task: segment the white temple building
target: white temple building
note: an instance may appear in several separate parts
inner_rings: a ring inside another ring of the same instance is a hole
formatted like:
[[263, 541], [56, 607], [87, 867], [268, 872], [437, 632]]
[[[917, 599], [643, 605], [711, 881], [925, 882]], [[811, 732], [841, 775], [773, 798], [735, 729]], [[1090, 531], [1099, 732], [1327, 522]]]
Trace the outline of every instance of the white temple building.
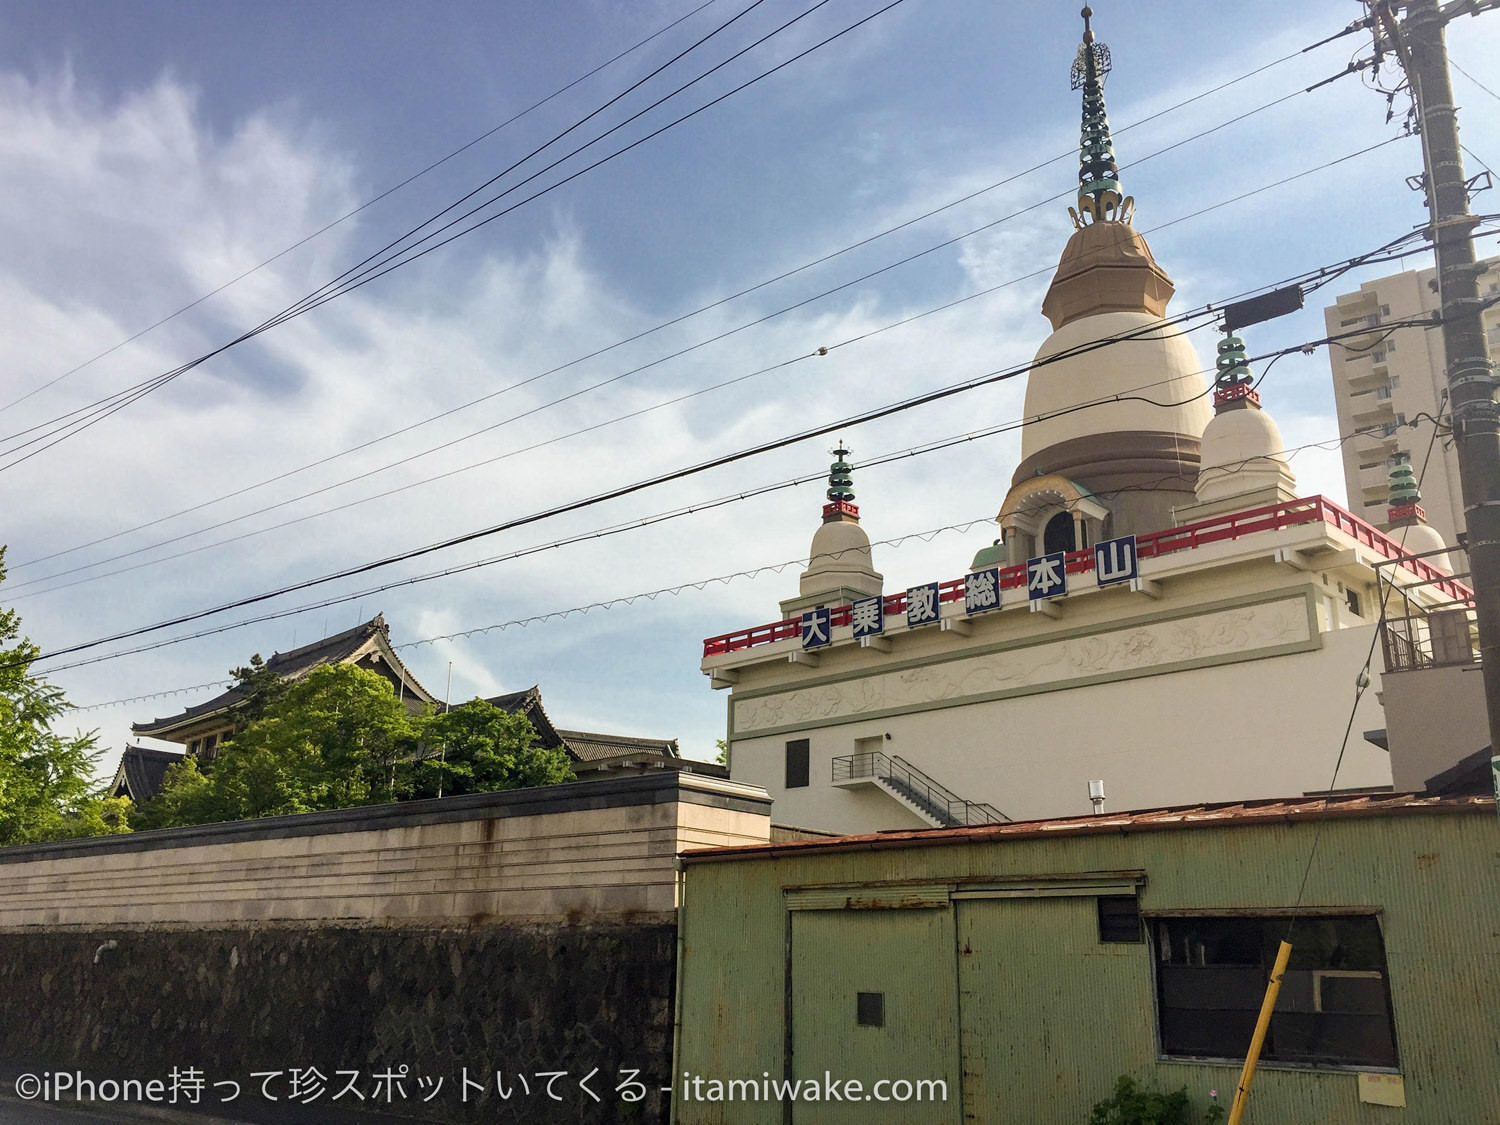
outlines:
[[[729, 696], [728, 746], [731, 777], [768, 788], [777, 824], [841, 833], [1075, 815], [1101, 805], [1110, 811], [1391, 787], [1392, 769], [1378, 684], [1362, 691], [1344, 747], [1360, 673], [1373, 647], [1375, 676], [1390, 642], [1377, 627], [1383, 605], [1399, 601], [1408, 649], [1420, 650], [1433, 633], [1468, 641], [1467, 587], [1444, 571], [1445, 557], [1406, 558], [1443, 545], [1429, 527], [1406, 546], [1321, 496], [1298, 497], [1278, 428], [1260, 403], [1239, 337], [1222, 339], [1212, 386], [1188, 340], [1165, 318], [1174, 285], [1131, 222], [1135, 204], [1121, 190], [1101, 90], [1109, 56], [1087, 27], [1073, 74], [1084, 101], [1076, 226], [1041, 307], [1052, 327], [1028, 375], [1021, 459], [997, 516], [1002, 538], [952, 574], [903, 590], [885, 591], [854, 501], [853, 466], [841, 446], [799, 591], [780, 604], [781, 620], [706, 639], [701, 669]], [[1453, 761], [1484, 744], [1454, 743]]]

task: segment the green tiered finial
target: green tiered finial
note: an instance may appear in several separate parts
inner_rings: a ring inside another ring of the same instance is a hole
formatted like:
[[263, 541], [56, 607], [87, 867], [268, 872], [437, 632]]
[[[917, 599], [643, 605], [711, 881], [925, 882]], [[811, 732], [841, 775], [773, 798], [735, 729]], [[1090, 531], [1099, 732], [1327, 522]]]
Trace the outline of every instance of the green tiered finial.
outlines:
[[1416, 478], [1410, 462], [1410, 454], [1406, 451], [1398, 451], [1392, 458], [1388, 476], [1389, 492], [1387, 515], [1387, 524], [1391, 529], [1425, 524], [1425, 512], [1420, 505], [1421, 496]]
[[852, 485], [852, 466], [846, 459], [851, 451], [844, 447], [841, 441], [836, 449], [829, 451], [837, 458], [830, 467], [829, 484], [826, 495], [829, 502], [823, 506], [823, 522], [848, 521], [858, 522], [859, 509], [853, 502], [855, 496]]
[[855, 498], [852, 486], [852, 467], [845, 459], [851, 451], [843, 447], [841, 442], [832, 452], [838, 459], [830, 466], [829, 487], [826, 494], [829, 501], [836, 502], [852, 502]]
[[1227, 334], [1217, 345], [1215, 388], [1213, 398], [1216, 413], [1222, 410], [1250, 406], [1259, 406], [1259, 396], [1253, 389], [1253, 375], [1248, 365], [1248, 358], [1244, 341], [1235, 334]]
[[1107, 45], [1097, 42], [1089, 24], [1092, 9], [1084, 6], [1082, 13], [1085, 25], [1083, 39], [1071, 69], [1071, 83], [1073, 90], [1083, 90], [1078, 206], [1077, 210], [1069, 209], [1076, 227], [1080, 229], [1088, 223], [1112, 221], [1129, 222], [1133, 209], [1133, 199], [1122, 194], [1101, 85], [1112, 66]]
[[1410, 454], [1404, 450], [1394, 455], [1393, 463], [1389, 471], [1389, 507], [1394, 508], [1420, 504], [1421, 496], [1410, 461]]

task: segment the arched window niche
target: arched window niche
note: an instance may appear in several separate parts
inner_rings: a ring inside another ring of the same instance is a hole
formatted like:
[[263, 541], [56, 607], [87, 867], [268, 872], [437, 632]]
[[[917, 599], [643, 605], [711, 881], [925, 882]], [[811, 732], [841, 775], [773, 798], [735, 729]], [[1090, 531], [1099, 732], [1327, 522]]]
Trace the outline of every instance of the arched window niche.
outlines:
[[1006, 551], [1006, 565], [1019, 565], [1040, 554], [1083, 549], [1109, 536], [1110, 510], [1085, 488], [1060, 475], [1048, 474], [1030, 479], [1012, 487], [998, 516]]

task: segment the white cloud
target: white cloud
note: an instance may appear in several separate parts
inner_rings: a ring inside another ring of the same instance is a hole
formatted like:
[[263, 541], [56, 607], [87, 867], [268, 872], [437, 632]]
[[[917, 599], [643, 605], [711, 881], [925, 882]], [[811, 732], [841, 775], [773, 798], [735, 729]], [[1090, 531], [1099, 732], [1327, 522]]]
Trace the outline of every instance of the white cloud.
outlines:
[[[691, 187], [694, 165], [642, 159], [653, 190], [599, 215], [587, 197], [563, 194], [215, 360], [70, 443], [10, 471], [3, 530], [13, 564], [162, 515], [358, 443], [569, 362], [676, 313], [1002, 179], [1076, 144], [1076, 108], [1062, 91], [1020, 102], [997, 86], [983, 120], [953, 112], [920, 117], [895, 99], [874, 99], [822, 138], [777, 138], [790, 155], [737, 153], [743, 164], [703, 169], [707, 183], [748, 182], [746, 212]], [[1063, 202], [1051, 203], [918, 262], [533, 415], [525, 411], [688, 346], [1071, 186], [1073, 157], [787, 282], [222, 506], [222, 514], [243, 513], [503, 421], [493, 430], [355, 485], [213, 533], [227, 536], [503, 454], [769, 366], [742, 383], [336, 514], [57, 595], [17, 600], [30, 632], [48, 647], [140, 624], [505, 520], [917, 393], [1026, 363], [1049, 331], [1037, 308], [1047, 275], [885, 331], [888, 324], [1054, 263], [1069, 230]], [[236, 107], [231, 127], [209, 128], [198, 94], [169, 75], [111, 101], [63, 70], [41, 81], [0, 72], [0, 329], [20, 391], [69, 368], [349, 209], [372, 177], [371, 154], [343, 150], [335, 127], [284, 108]], [[80, 703], [211, 680], [255, 650], [285, 649], [383, 608], [400, 643], [724, 575], [801, 556], [817, 524], [823, 486], [815, 482], [672, 521], [59, 676]], [[709, 755], [724, 707], [696, 673], [700, 637], [769, 620], [797, 583], [796, 569], [407, 651], [419, 678], [438, 691], [453, 659], [456, 696], [541, 685], [552, 717], [560, 724], [672, 736]], [[1351, 80], [1145, 164], [1141, 156], [1318, 76], [1329, 51], [1122, 136], [1123, 173], [1149, 227], [1381, 135], [1381, 107]], [[1396, 157], [1371, 174], [1364, 164], [1164, 230], [1151, 243], [1187, 308], [1318, 263], [1344, 238], [1350, 254], [1410, 223], [1410, 201], [1377, 207], [1338, 189], [1352, 179], [1396, 177]], [[839, 436], [854, 448], [856, 461], [1019, 419], [1024, 385], [1019, 379], [355, 580], [359, 589], [824, 470]], [[0, 418], [6, 433], [173, 366], [267, 315], [404, 228], [392, 212], [375, 208]], [[1014, 432], [856, 473], [865, 529], [877, 540], [995, 515], [1019, 447]], [[763, 88], [757, 111], [813, 116], [818, 105], [859, 102], [853, 84], [897, 33], [888, 29], [797, 83]], [[745, 226], [736, 255], [673, 278], [639, 277], [614, 256], [616, 235], [726, 238]], [[875, 550], [889, 590], [958, 573], [995, 531], [985, 526]], [[1291, 446], [1335, 434], [1322, 357], [1268, 383], [1264, 396]], [[1142, 117], [1222, 78], [1216, 61], [1173, 74], [1118, 74], [1109, 92], [1116, 122]], [[783, 215], [796, 240], [770, 237], [796, 162], [851, 189], [817, 210]], [[29, 577], [223, 518], [218, 508], [31, 570], [16, 570], [0, 602]], [[1316, 311], [1253, 331], [1252, 352], [1321, 335]], [[1338, 455], [1305, 452], [1292, 462], [1306, 492], [1338, 482]], [[190, 696], [99, 713], [111, 743], [123, 741], [126, 721], [194, 702]], [[1318, 37], [1303, 27], [1247, 48], [1243, 70]], [[1305, 145], [1284, 143], [1314, 103], [1325, 118]], [[1271, 237], [1282, 218], [1302, 232], [1326, 226], [1330, 240]], [[1493, 111], [1464, 132], [1481, 150]], [[429, 200], [458, 191], [444, 180], [425, 187]], [[833, 179], [826, 156], [851, 167], [848, 180]]]

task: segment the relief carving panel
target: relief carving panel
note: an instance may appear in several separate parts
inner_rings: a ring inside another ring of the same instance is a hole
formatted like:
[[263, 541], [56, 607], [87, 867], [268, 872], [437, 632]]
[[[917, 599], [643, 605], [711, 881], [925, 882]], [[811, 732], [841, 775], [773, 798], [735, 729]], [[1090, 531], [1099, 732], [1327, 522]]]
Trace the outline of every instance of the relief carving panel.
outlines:
[[1305, 641], [1310, 637], [1305, 600], [1298, 597], [1275, 602], [1236, 608], [997, 653], [888, 672], [873, 671], [860, 679], [796, 690], [735, 702], [734, 724], [737, 735], [788, 725], [851, 717], [868, 712], [953, 701], [1002, 691], [1059, 689], [1074, 681], [1105, 675], [1137, 672], [1188, 661], [1249, 655], [1257, 651]]

